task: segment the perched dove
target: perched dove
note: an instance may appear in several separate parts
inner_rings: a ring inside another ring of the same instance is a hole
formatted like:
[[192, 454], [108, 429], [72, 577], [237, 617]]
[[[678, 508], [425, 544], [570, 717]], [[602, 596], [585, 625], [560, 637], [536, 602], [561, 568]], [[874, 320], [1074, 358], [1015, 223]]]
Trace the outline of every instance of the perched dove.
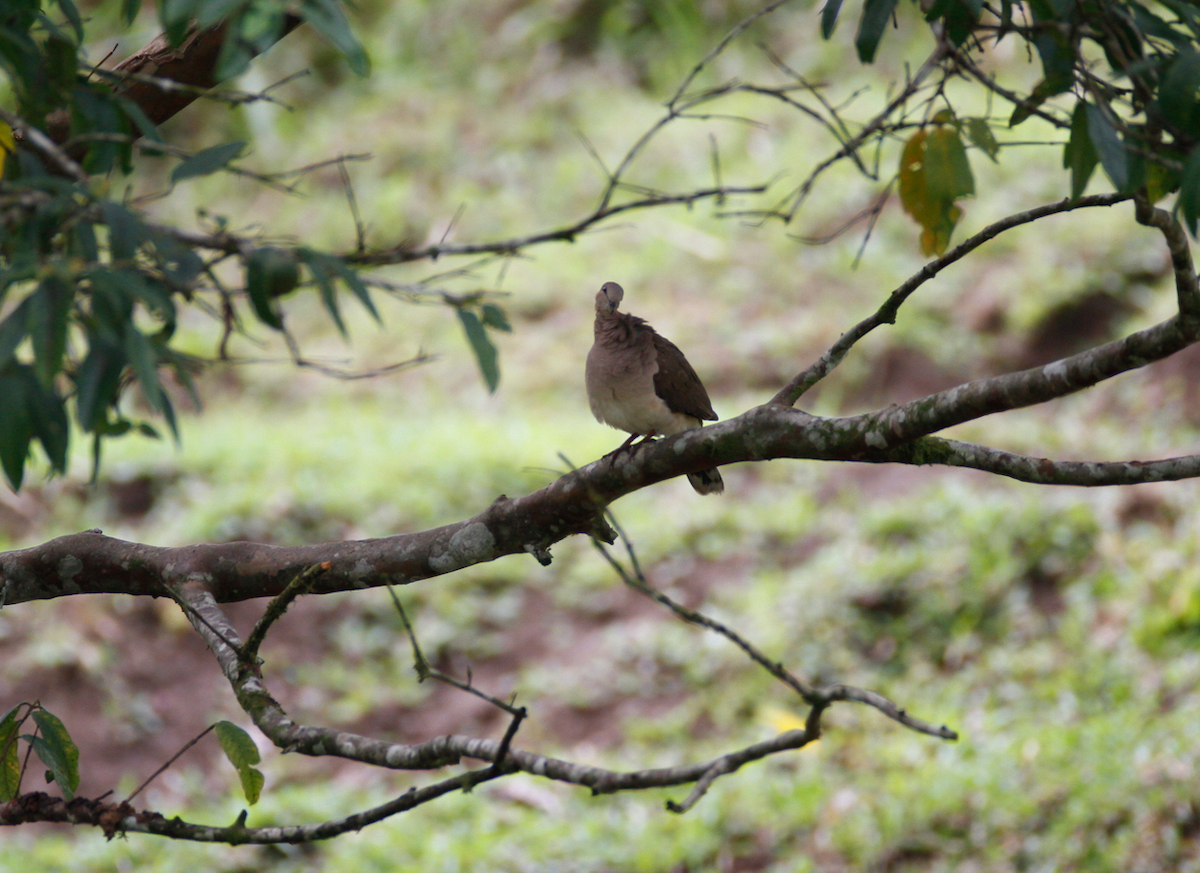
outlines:
[[[623, 448], [640, 435], [648, 439], [657, 435], [666, 436], [702, 426], [703, 421], [717, 419], [706, 391], [695, 371], [678, 348], [639, 317], [617, 311], [624, 294], [622, 287], [614, 282], [606, 282], [595, 297], [594, 343], [587, 357], [586, 384], [591, 410], [598, 420], [632, 435]], [[721, 493], [725, 485], [719, 472], [716, 468], [686, 474], [694, 489], [700, 494]]]

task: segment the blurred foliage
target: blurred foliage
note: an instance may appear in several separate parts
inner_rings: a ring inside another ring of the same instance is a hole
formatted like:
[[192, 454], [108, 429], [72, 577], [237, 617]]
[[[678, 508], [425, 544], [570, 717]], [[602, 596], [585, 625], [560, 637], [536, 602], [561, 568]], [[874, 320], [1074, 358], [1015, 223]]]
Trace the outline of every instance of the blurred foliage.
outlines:
[[[358, 252], [330, 255], [305, 242], [282, 243], [265, 229], [240, 237], [227, 218], [210, 212], [201, 234], [152, 218], [144, 200], [120, 195], [121, 179], [153, 175], [152, 163], [168, 154], [174, 162], [161, 197], [180, 199], [188, 185], [222, 171], [262, 184], [286, 187], [286, 175], [254, 173], [242, 164], [254, 140], [237, 138], [192, 151], [166, 142], [141, 106], [113, 86], [114, 76], [84, 57], [92, 28], [128, 27], [137, 19], [140, 3], [123, 2], [115, 19], [82, 15], [72, 0], [46, 0], [41, 6], [20, 4], [0, 22], [0, 61], [15, 108], [0, 136], [5, 162], [0, 188], [0, 399], [8, 413], [0, 424], [0, 466], [12, 487], [19, 490], [32, 446], [40, 446], [51, 472], [64, 472], [74, 430], [90, 436], [95, 470], [104, 440], [132, 432], [156, 436], [156, 426], [129, 411], [128, 389], [135, 386], [146, 411], [178, 437], [175, 385], [198, 403], [192, 382], [200, 360], [181, 350], [175, 336], [182, 310], [205, 311], [222, 323], [227, 336], [256, 321], [270, 330], [285, 331], [284, 297], [310, 282], [340, 333], [347, 333], [339, 295], [346, 290], [378, 319], [371, 291], [352, 262], [366, 243], [359, 223]], [[936, 62], [971, 76], [973, 96], [1002, 97], [1015, 104], [1008, 128], [1037, 117], [1067, 134], [1062, 156], [1072, 196], [1081, 196], [1098, 164], [1120, 192], [1142, 192], [1155, 201], [1177, 192], [1176, 208], [1194, 234], [1200, 211], [1200, 19], [1189, 3], [1037, 2], [1026, 8], [1007, 0], [992, 10], [979, 0], [940, 0], [922, 7], [925, 23], [947, 39]], [[898, 104], [872, 123], [879, 138], [904, 135], [897, 176], [902, 206], [921, 227], [920, 248], [926, 255], [944, 252], [962, 216], [961, 201], [978, 191], [967, 148], [1001, 159], [992, 116], [959, 111], [944, 84], [913, 113]], [[582, 0], [567, 6], [548, 28], [565, 57], [585, 58], [614, 46], [649, 90], [682, 79], [718, 33], [758, 10], [752, 3], [638, 2], [631, 0]], [[161, 0], [157, 20], [172, 45], [219, 24], [223, 38], [213, 74], [218, 82], [251, 70], [251, 62], [298, 23], [308, 24], [360, 76], [369, 73], [368, 56], [337, 0], [307, 0], [289, 5], [271, 0]], [[490, 392], [500, 379], [498, 333], [508, 330], [507, 315], [478, 293], [448, 298]], [[1040, 60], [1043, 78], [1025, 91], [1006, 90], [976, 65], [978, 60], [1007, 41], [1022, 44]], [[890, 27], [909, 7], [898, 0], [865, 0], [853, 40], [860, 62], [875, 63]], [[819, 32], [830, 39], [846, 9], [835, 0], [820, 9]], [[845, 143], [851, 130], [828, 102], [828, 129]], [[403, 259], [405, 243], [394, 243], [388, 257]], [[871, 126], [855, 136], [864, 148]], [[46, 135], [64, 129], [62, 142]], [[368, 22], [381, 13], [367, 7]]]
[[[250, 849], [7, 829], [0, 869], [105, 870], [534, 870], [1185, 869], [1197, 859], [1196, 723], [1200, 710], [1195, 564], [1200, 516], [1193, 482], [1119, 492], [1038, 489], [961, 475], [785, 462], [732, 468], [725, 503], [692, 502], [673, 482], [623, 500], [616, 509], [656, 583], [716, 614], [805, 675], [871, 687], [963, 732], [960, 744], [938, 745], [850, 707], [837, 708], [817, 746], [722, 779], [687, 817], [662, 812], [667, 793], [603, 797], [522, 778], [476, 790], [324, 845]], [[498, 493], [521, 494], [558, 474], [560, 450], [580, 464], [614, 447], [617, 437], [590, 420], [578, 379], [597, 269], [639, 290], [638, 310], [690, 351], [724, 417], [758, 401], [917, 267], [910, 225], [882, 220], [858, 272], [850, 274], [860, 239], [801, 249], [777, 232], [720, 221], [698, 211], [647, 219], [505, 267], [508, 318], [521, 341], [496, 333], [506, 387], [484, 397], [456, 320], [419, 306], [398, 317], [378, 306], [389, 332], [363, 331], [374, 317], [356, 302], [337, 311], [368, 362], [383, 361], [401, 341], [453, 350], [429, 369], [367, 383], [331, 381], [292, 367], [215, 367], [198, 386], [208, 399], [204, 416], [179, 415], [184, 445], [115, 442], [95, 484], [32, 481], [0, 504], [0, 535], [10, 547], [89, 527], [150, 543], [244, 538], [286, 543], [378, 535], [439, 524], [477, 511]], [[361, 31], [381, 85], [353, 80], [327, 46], [301, 43], [292, 56], [263, 58], [267, 83], [311, 62], [319, 74], [295, 84], [303, 111], [209, 108], [195, 127], [219, 145], [262, 140], [264, 166], [362, 148], [381, 153], [359, 188], [367, 221], [397, 236], [397, 214], [437, 242], [445, 227], [423, 217], [483, 199], [496, 210], [471, 229], [505, 232], [593, 195], [571, 124], [612, 155], [720, 35], [721, 4], [698, 4], [712, 31], [676, 51], [675, 30], [623, 43], [629, 6], [612, 7], [590, 63], [546, 71], [546, 6], [515, 4], [476, 26], [479, 5], [366, 3]], [[769, 734], [791, 700], [722, 642], [625, 600], [586, 542], [563, 542], [550, 569], [514, 557], [403, 591], [429, 655], [501, 695], [513, 688], [534, 714], [517, 741], [617, 767], [678, 764], [682, 742], [694, 758]], [[1102, 288], [1129, 305], [1104, 331], [1155, 316], [1173, 304], [1148, 236], [1128, 232], [1127, 217], [1083, 215], [995, 241], [923, 295], [891, 331], [823, 386], [815, 408], [832, 413], [915, 388], [895, 375], [912, 359], [964, 379], [1019, 359], [1021, 342], [1049, 345], [1048, 312]], [[122, 598], [67, 599], [0, 612], [0, 652], [9, 686], [29, 679], [80, 740], [85, 792], [91, 766], [120, 754], [132, 788], [180, 746], [180, 712], [242, 719], [225, 690], [203, 688], [210, 661], [185, 661], [190, 628], [173, 607], [131, 606]], [[418, 683], [387, 599], [366, 593], [306, 602], [265, 648], [266, 668], [296, 716], [397, 732], [426, 725], [417, 706], [437, 690]], [[1189, 370], [1133, 374], [1056, 406], [973, 423], [962, 436], [1029, 452], [1117, 458], [1190, 452], [1197, 429]], [[315, 252], [346, 236], [338, 182], [314, 184], [310, 200], [255, 201], [244, 178], [214, 174], [182, 181], [145, 224], [150, 234], [195, 208], [302, 231]], [[249, 823], [313, 821], [385, 801], [413, 785], [404, 775], [296, 771], [269, 748], [261, 768], [269, 783]], [[261, 302], [328, 359], [345, 354], [320, 292], [280, 300], [272, 250], [301, 255], [273, 233], [235, 259], [238, 284], [261, 258]], [[232, 822], [243, 807], [227, 764], [182, 760], [146, 795], [146, 805], [200, 820]], [[976, 200], [963, 224], [1063, 196], [1058, 137], [1053, 168], [1033, 159], [975, 163]], [[809, 60], [852, 92], [871, 84], [848, 65], [854, 34], [833, 45], [815, 41], [820, 11], [808, 6], [760, 38], [793, 64]], [[737, 140], [720, 131], [722, 169], [822, 160], [819, 140], [774, 118]], [[904, 4], [874, 60], [876, 66], [928, 48]], [[212, 336], [176, 291], [172, 347], [197, 356]], [[818, 230], [838, 224], [864, 201], [842, 177], [831, 196], [812, 203]], [[986, 152], [976, 119], [993, 118], [984, 102], [967, 100], [939, 123]], [[165, 283], [155, 239], [140, 238], [130, 273]], [[138, 299], [134, 318], [156, 352], [164, 311]], [[708, 165], [672, 141], [654, 172]], [[63, 358], [78, 354], [92, 311], [75, 308]], [[749, 42], [723, 71], [746, 78], [762, 58]], [[194, 674], [173, 689], [152, 683], [177, 663]], [[131, 422], [154, 411], [135, 395], [120, 407]], [[165, 180], [187, 157], [159, 157], [150, 170]], [[1047, 140], [1049, 123], [1035, 114], [1021, 124]], [[101, 266], [113, 230], [96, 225]], [[31, 338], [15, 354], [33, 367]], [[248, 322], [253, 299], [233, 297]], [[8, 308], [36, 285], [9, 291]]]

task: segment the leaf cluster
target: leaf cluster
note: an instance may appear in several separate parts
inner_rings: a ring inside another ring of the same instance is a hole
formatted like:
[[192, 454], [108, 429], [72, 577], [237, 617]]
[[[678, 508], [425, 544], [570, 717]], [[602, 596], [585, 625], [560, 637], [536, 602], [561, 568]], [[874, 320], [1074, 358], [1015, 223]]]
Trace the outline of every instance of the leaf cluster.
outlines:
[[[157, 436], [156, 428], [122, 408], [128, 387], [136, 385], [146, 408], [177, 436], [175, 385], [197, 400], [191, 378], [197, 362], [172, 347], [180, 307], [203, 305], [201, 295], [216, 293], [222, 301], [206, 307], [237, 329], [239, 303], [247, 300], [255, 316], [273, 329], [283, 329], [276, 299], [299, 285], [298, 262], [306, 265], [332, 318], [344, 334], [334, 283], [341, 282], [376, 315], [365, 285], [343, 261], [303, 248], [296, 251], [246, 245], [232, 238], [207, 248], [174, 229], [153, 225], [135, 203], [112, 198], [112, 177], [135, 173], [142, 158], [181, 154], [169, 177], [172, 185], [227, 169], [242, 153], [245, 143], [226, 143], [191, 154], [166, 146], [143, 107], [123, 93], [120, 76], [108, 70], [98, 78], [84, 58], [85, 20], [71, 0], [50, 3], [12, 5], [0, 20], [0, 66], [16, 97], [16, 112], [0, 114], [0, 159], [0, 400], [0, 468], [14, 490], [21, 486], [33, 444], [40, 445], [52, 472], [65, 471], [73, 419], [78, 430], [91, 437], [93, 465], [97, 469], [104, 440], [131, 432]], [[164, 0], [157, 11], [168, 41], [176, 46], [203, 27], [225, 28], [215, 74], [219, 80], [243, 71], [252, 57], [279, 39], [291, 6], [269, 0]], [[303, 0], [297, 14], [343, 52], [353, 70], [366, 74], [368, 63], [336, 0]], [[247, 281], [244, 295], [221, 286], [211, 268], [229, 256], [243, 261]], [[122, 7], [122, 22], [130, 25], [142, 4], [126, 1]]]
[[[1070, 197], [1082, 197], [1098, 165], [1119, 193], [1142, 194], [1152, 203], [1177, 193], [1175, 207], [1194, 237], [1200, 217], [1200, 6], [1181, 0], [1152, 3], [1102, 0], [1035, 0], [1023, 5], [1010, 0], [935, 0], [917, 4], [941, 45], [940, 56], [947, 75], [970, 75], [990, 92], [1014, 104], [1005, 126], [1013, 128], [1036, 116], [1066, 132], [1062, 164], [1070, 173]], [[963, 147], [964, 124], [926, 116], [919, 131], [906, 140], [899, 175], [902, 203], [922, 228], [922, 250], [928, 254], [943, 252], [961, 211], [955, 202], [975, 192]], [[1043, 77], [1028, 90], [1005, 88], [979, 68], [975, 59], [1005, 39], [1018, 40], [1040, 63]], [[864, 0], [855, 38], [858, 58], [866, 64], [874, 61], [886, 31], [899, 13], [900, 0]], [[996, 139], [984, 119], [971, 119], [968, 139], [994, 159]], [[832, 36], [842, 10], [842, 0], [829, 0], [822, 9], [821, 30], [826, 39]]]

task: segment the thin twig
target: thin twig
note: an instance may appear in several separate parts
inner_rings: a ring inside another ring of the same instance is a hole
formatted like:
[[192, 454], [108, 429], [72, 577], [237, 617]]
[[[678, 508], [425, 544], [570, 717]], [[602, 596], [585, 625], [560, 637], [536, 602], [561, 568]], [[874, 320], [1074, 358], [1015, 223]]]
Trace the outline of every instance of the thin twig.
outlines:
[[[527, 715], [525, 708], [514, 706], [490, 695], [474, 686], [468, 672], [468, 681], [464, 682], [433, 667], [425, 657], [420, 647], [413, 627], [393, 586], [388, 584], [387, 590], [399, 615], [413, 650], [414, 666], [420, 682], [431, 678], [472, 694], [484, 700], [511, 715], [513, 719], [505, 736], [510, 742], [520, 723]], [[503, 747], [507, 754], [507, 742]]]
[[216, 722], [208, 726], [199, 734], [187, 743], [176, 753], [155, 771], [125, 799], [124, 803], [130, 803], [147, 787], [185, 753], [216, 727]]
[[331, 568], [329, 561], [306, 567], [296, 574], [284, 589], [269, 602], [263, 614], [258, 620], [243, 645], [240, 654], [244, 661], [253, 664], [257, 662], [259, 650], [273, 624], [281, 618], [293, 602], [299, 597], [308, 592], [320, 576]]

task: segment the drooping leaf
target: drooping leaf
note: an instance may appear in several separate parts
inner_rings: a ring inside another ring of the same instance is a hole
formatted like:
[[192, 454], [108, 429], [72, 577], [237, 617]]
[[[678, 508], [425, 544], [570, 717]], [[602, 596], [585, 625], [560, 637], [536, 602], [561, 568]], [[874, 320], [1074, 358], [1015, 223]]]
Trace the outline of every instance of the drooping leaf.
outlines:
[[1064, 84], [1048, 79], [1043, 79], [1035, 87], [1025, 100], [1016, 106], [1009, 121], [1009, 127], [1015, 127], [1033, 115], [1034, 111], [1044, 103], [1049, 98], [1069, 90], [1070, 83]]
[[238, 773], [247, 802], [252, 806], [258, 801], [265, 780], [261, 772], [252, 765], [260, 763], [260, 755], [252, 739], [246, 731], [231, 722], [221, 721], [215, 727], [216, 735], [225, 754]]
[[323, 304], [343, 337], [347, 337], [347, 331], [341, 316], [332, 275], [332, 269], [328, 262], [332, 260], [326, 256], [306, 248], [299, 248], [297, 254], [317, 284]]
[[0, 369], [0, 409], [4, 410], [0, 418], [0, 464], [13, 490], [19, 491], [23, 478], [24, 468], [33, 434], [33, 426], [28, 413], [29, 404], [26, 397], [27, 383], [20, 373], [21, 365]]
[[283, 322], [275, 299], [293, 291], [299, 280], [299, 266], [291, 252], [271, 247], [264, 247], [251, 252], [246, 259], [246, 291], [256, 315], [265, 324], [277, 330], [283, 330]]
[[246, 144], [243, 140], [214, 146], [203, 150], [184, 160], [172, 170], [170, 179], [172, 184], [188, 179], [211, 174], [223, 168], [242, 153]]
[[174, 436], [178, 441], [178, 433], [173, 407], [158, 378], [158, 358], [151, 340], [135, 327], [130, 327], [125, 336], [124, 349], [130, 365], [149, 406], [165, 418]]
[[26, 297], [0, 324], [0, 370], [5, 367], [28, 332], [29, 312], [29, 297]]
[[1117, 130], [1104, 112], [1093, 103], [1086, 103], [1086, 108], [1089, 136], [1099, 158], [1100, 163], [1116, 189], [1123, 192], [1128, 190], [1131, 176], [1129, 156]]
[[921, 227], [921, 250], [925, 255], [939, 254], [945, 251], [954, 228], [963, 212], [954, 201], [974, 193], [974, 183], [962, 142], [956, 129], [950, 125], [938, 125], [930, 129], [918, 130], [908, 139], [902, 152], [899, 174], [899, 190], [902, 206]]
[[247, 3], [234, 17], [227, 19], [226, 36], [217, 60], [214, 76], [219, 82], [238, 75], [246, 69], [253, 57], [267, 50], [282, 37], [285, 20], [283, 4], [263, 3]]
[[1179, 188], [1181, 177], [1180, 172], [1156, 162], [1147, 161], [1145, 165], [1145, 187], [1148, 200], [1152, 203], [1156, 203]]
[[55, 390], [44, 386], [30, 373], [27, 378], [26, 399], [35, 437], [42, 446], [53, 471], [57, 473], [65, 472], [67, 453], [69, 442], [69, 423], [63, 400]]
[[150, 232], [147, 238], [152, 242], [159, 266], [168, 279], [178, 288], [188, 288], [202, 270], [204, 265], [202, 260], [192, 248], [179, 242], [165, 233]]
[[193, 9], [193, 15], [199, 27], [205, 29], [238, 13], [246, 4], [248, 0], [200, 0]]
[[491, 303], [484, 303], [481, 308], [481, 319], [484, 325], [489, 327], [507, 332], [512, 332], [512, 328], [503, 310], [498, 305]]
[[135, 257], [138, 246], [146, 236], [146, 229], [139, 219], [131, 212], [118, 204], [110, 201], [104, 201], [101, 205], [101, 211], [109, 230], [110, 257], [115, 261], [131, 260]]
[[[150, 119], [139, 105], [133, 101], [120, 95], [115, 95], [120, 109], [138, 130], [141, 135], [151, 142], [163, 142], [157, 126]], [[142, 153], [158, 155], [163, 153], [161, 152], [144, 149]]]
[[61, 276], [49, 275], [40, 282], [37, 289], [29, 299], [29, 322], [28, 327], [33, 346], [35, 371], [44, 384], [50, 384], [61, 369], [65, 351], [71, 308], [73, 300], [73, 288]]
[[946, 35], [954, 45], [960, 45], [970, 36], [978, 22], [983, 6], [982, 0], [934, 0], [925, 16], [928, 21], [942, 20]]
[[76, 391], [75, 396], [76, 417], [80, 426], [87, 432], [95, 432], [106, 421], [107, 409], [115, 405], [119, 395], [121, 375], [126, 363], [126, 357], [121, 347], [117, 343], [95, 335], [90, 335], [88, 353], [75, 372]]
[[79, 759], [79, 751], [62, 722], [54, 715], [42, 709], [38, 709], [33, 712], [33, 718], [40, 731], [40, 735], [30, 739], [35, 753], [51, 772], [65, 799], [72, 799], [79, 783], [78, 763]]
[[369, 61], [362, 46], [353, 34], [339, 2], [335, 0], [301, 0], [300, 7], [301, 16], [328, 41], [343, 54], [352, 70], [360, 76], [368, 76], [370, 68]]
[[828, 40], [834, 31], [843, 0], [826, 0], [821, 15], [821, 32], [824, 39]]
[[974, 181], [965, 148], [957, 130], [949, 125], [938, 125], [928, 135], [923, 159], [929, 194], [937, 200], [952, 201], [975, 194]]
[[457, 314], [476, 359], [486, 384], [490, 393], [494, 393], [498, 386], [500, 378], [497, 349], [491, 341], [483, 324], [475, 313], [459, 307]]
[[1184, 222], [1193, 238], [1197, 238], [1197, 222], [1200, 217], [1200, 145], [1193, 147], [1186, 158], [1181, 176], [1177, 207], [1184, 218]]
[[1197, 108], [1200, 103], [1200, 52], [1188, 50], [1180, 52], [1161, 79], [1157, 94], [1157, 103], [1165, 119], [1177, 129], [1192, 135], [1200, 132], [1196, 129], [1200, 120]]
[[855, 42], [859, 59], [864, 63], [872, 63], [880, 41], [893, 15], [898, 0], [865, 0], [863, 12], [860, 20]]
[[100, 134], [104, 137], [89, 144], [82, 162], [85, 169], [96, 174], [106, 173], [118, 167], [126, 174], [132, 172], [132, 145], [133, 139], [131, 127], [114, 94], [105, 87], [96, 83], [80, 82], [72, 88], [73, 134]]
[[6, 803], [16, 797], [20, 789], [20, 761], [17, 748], [19, 724], [17, 717], [19, 710], [25, 704], [18, 704], [9, 710], [0, 721], [0, 803]]
[[1076, 200], [1083, 194], [1099, 159], [1088, 129], [1087, 107], [1084, 101], [1079, 100], [1073, 111], [1069, 138], [1064, 148], [1063, 167], [1071, 171], [1071, 197]]
[[74, 3], [69, 0], [57, 0], [58, 5], [67, 21], [71, 26], [77, 42], [82, 42], [84, 38], [84, 33], [82, 19], [79, 12]]
[[964, 128], [966, 134], [971, 143], [981, 150], [995, 163], [1000, 147], [987, 120], [979, 117], [967, 118]]
[[344, 263], [341, 259], [330, 257], [329, 262], [333, 270], [359, 300], [377, 322], [381, 320], [373, 302], [368, 289], [359, 276], [357, 272]]

